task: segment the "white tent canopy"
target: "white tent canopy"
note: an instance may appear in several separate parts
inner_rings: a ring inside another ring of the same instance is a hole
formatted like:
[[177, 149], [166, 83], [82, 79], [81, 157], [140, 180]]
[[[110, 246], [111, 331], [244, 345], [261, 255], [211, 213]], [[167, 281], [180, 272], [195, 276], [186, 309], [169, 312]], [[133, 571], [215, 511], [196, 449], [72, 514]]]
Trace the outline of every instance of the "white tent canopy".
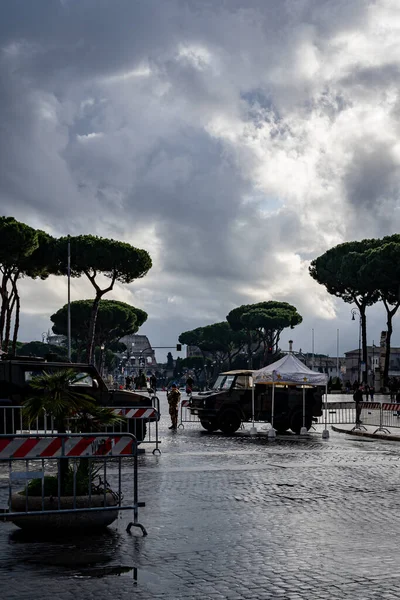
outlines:
[[[287, 354], [281, 359], [259, 370], [253, 372], [253, 380], [254, 384], [272, 384], [271, 427], [268, 433], [268, 437], [275, 437], [274, 422], [275, 385], [291, 385], [314, 386], [325, 385], [325, 429], [322, 434], [323, 439], [327, 439], [329, 435], [326, 422], [327, 408], [327, 386], [328, 376], [323, 373], [315, 372], [311, 370], [292, 354]], [[303, 387], [303, 426], [300, 431], [301, 435], [307, 433], [306, 420], [306, 412], [305, 387]], [[254, 413], [255, 393], [253, 384], [252, 393], [252, 398], [253, 426], [251, 432], [256, 432], [254, 425]]]
[[253, 372], [253, 379], [254, 383], [298, 385], [311, 385], [316, 386], [321, 385], [326, 386], [328, 378], [326, 374], [313, 371], [306, 366], [292, 354], [288, 354], [279, 360], [259, 370]]

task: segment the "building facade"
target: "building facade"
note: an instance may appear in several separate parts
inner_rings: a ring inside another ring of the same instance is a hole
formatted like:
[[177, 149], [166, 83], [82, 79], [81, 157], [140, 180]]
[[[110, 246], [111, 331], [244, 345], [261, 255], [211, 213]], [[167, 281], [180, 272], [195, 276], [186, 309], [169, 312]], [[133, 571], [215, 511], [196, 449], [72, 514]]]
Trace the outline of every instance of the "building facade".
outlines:
[[158, 365], [155, 354], [155, 351], [152, 347], [147, 336], [134, 334], [134, 335], [125, 336], [119, 340], [126, 345], [127, 349], [120, 357], [125, 366], [125, 372], [136, 376], [140, 369], [147, 373], [153, 373], [158, 369]]
[[304, 353], [300, 352], [294, 352], [292, 353], [309, 368], [317, 372], [326, 373], [331, 378], [338, 377], [342, 380], [344, 378], [345, 366], [345, 357], [331, 357], [327, 355], [320, 354]]
[[[367, 347], [367, 364], [366, 366], [368, 383], [379, 389], [384, 384], [381, 380], [381, 374], [383, 373], [385, 352], [385, 347], [373, 345]], [[362, 374], [365, 369], [362, 359], [362, 352], [359, 348], [345, 353], [346, 367], [346, 374], [343, 379], [350, 381], [351, 384], [362, 379]], [[393, 377], [400, 378], [400, 348], [392, 347], [390, 350], [389, 377]]]

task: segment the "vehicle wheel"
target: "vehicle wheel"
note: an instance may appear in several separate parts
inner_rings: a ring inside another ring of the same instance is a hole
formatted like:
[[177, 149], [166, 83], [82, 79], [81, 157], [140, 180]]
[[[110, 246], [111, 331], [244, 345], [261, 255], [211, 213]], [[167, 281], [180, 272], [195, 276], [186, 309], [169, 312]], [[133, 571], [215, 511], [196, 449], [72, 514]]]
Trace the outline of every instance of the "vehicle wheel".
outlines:
[[240, 428], [241, 422], [241, 417], [239, 413], [233, 409], [228, 409], [223, 412], [219, 418], [219, 429], [225, 434], [229, 435], [235, 432]]
[[218, 424], [216, 420], [217, 419], [211, 419], [207, 421], [204, 420], [200, 421], [203, 428], [209, 432], [212, 432], [217, 430], [218, 428]]
[[135, 435], [136, 439], [138, 443], [142, 442], [145, 439], [147, 431], [147, 423], [142, 419], [129, 419], [128, 426], [128, 432]]
[[[290, 427], [293, 432], [300, 435], [300, 431], [303, 425], [303, 416], [302, 411], [297, 411], [292, 415], [290, 423]], [[307, 430], [307, 431], [311, 428], [312, 422], [312, 417], [306, 414], [305, 419], [305, 426]]]

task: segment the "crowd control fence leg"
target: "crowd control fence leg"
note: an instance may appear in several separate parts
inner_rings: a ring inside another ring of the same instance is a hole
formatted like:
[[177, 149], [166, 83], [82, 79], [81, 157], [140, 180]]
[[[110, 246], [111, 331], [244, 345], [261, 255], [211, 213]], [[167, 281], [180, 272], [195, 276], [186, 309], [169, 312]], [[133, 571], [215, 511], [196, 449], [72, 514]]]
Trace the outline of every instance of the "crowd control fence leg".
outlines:
[[152, 454], [154, 455], [156, 454], [161, 455], [161, 451], [159, 448], [159, 444], [161, 443], [159, 439], [159, 420], [161, 416], [160, 406], [160, 402], [158, 397], [155, 394], [152, 398], [152, 401], [153, 407], [157, 410], [158, 414], [158, 418], [155, 423], [156, 435], [156, 446], [154, 450], [153, 448]]
[[380, 413], [380, 422], [379, 427], [372, 433], [377, 434], [375, 433], [380, 432], [385, 433], [390, 435], [391, 432], [387, 429], [388, 428], [383, 427], [383, 409], [382, 404], [381, 402]]
[[157, 419], [155, 423], [156, 433], [156, 446], [154, 450], [153, 448], [152, 454], [154, 455], [156, 454], [161, 455], [161, 451], [159, 448], [159, 420]]
[[126, 530], [128, 534], [131, 534], [131, 528], [134, 527], [140, 528], [144, 537], [148, 535], [148, 534], [145, 528], [142, 524], [138, 523], [130, 522], [128, 525]]
[[183, 418], [183, 405], [181, 402], [180, 411], [180, 423], [178, 425], [178, 429], [182, 428], [183, 429], [184, 429]]
[[146, 530], [144, 526], [138, 522], [138, 508], [143, 507], [146, 503], [138, 503], [138, 467], [137, 450], [136, 446], [134, 457], [134, 466], [133, 489], [134, 507], [133, 511], [134, 515], [134, 521], [129, 523], [126, 530], [128, 534], [131, 534], [132, 527], [137, 527], [142, 531], [143, 537], [148, 535]]

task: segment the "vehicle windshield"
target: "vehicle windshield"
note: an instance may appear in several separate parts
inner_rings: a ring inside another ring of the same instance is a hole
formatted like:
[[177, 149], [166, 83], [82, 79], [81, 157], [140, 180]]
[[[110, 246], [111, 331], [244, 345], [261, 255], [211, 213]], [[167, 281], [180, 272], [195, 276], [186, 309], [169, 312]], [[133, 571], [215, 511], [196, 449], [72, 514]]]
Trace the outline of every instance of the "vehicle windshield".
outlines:
[[71, 382], [71, 386], [93, 386], [93, 379], [88, 373], [82, 372], [81, 373], [77, 373], [76, 378], [76, 379], [72, 384]]
[[219, 375], [213, 387], [217, 390], [223, 390], [230, 389], [234, 379], [234, 375]]
[[[93, 379], [90, 374], [85, 372], [76, 373], [76, 380], [69, 385], [73, 386], [93, 386]], [[44, 372], [51, 373], [55, 370], [45, 369], [41, 369], [35, 368], [37, 369], [32, 369], [26, 370], [24, 374], [26, 383], [30, 383], [33, 379], [37, 377], [42, 376]]]
[[25, 382], [28, 383], [33, 379], [42, 375], [44, 371], [41, 369], [36, 369], [34, 370], [33, 369], [25, 371], [24, 375], [25, 379]]

